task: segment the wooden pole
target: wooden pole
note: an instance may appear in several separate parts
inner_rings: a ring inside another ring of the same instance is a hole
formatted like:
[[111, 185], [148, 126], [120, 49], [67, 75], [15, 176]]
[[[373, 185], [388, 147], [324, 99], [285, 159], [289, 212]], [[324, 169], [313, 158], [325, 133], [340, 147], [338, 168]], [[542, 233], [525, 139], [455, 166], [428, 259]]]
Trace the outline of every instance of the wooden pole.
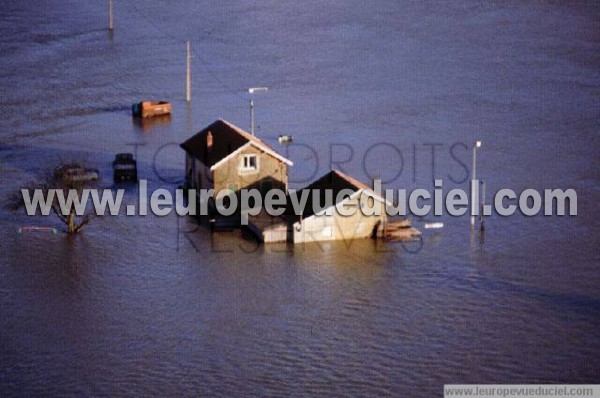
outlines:
[[186, 42], [186, 100], [187, 102], [191, 102], [191, 50], [190, 52], [191, 45], [189, 40], [187, 41]]
[[113, 10], [113, 0], [109, 0], [109, 31], [113, 31], [114, 29]]

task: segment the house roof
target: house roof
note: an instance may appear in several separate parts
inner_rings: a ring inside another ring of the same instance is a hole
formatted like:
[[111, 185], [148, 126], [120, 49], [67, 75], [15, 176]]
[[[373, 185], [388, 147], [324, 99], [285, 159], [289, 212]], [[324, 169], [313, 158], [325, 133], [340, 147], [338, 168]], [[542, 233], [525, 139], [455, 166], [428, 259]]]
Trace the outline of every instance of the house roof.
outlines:
[[[180, 145], [184, 150], [192, 156], [198, 159], [207, 166], [213, 169], [217, 167], [229, 158], [234, 152], [238, 152], [249, 146], [253, 146], [290, 165], [294, 163], [279, 154], [269, 145], [257, 137], [222, 119], [219, 119], [214, 122], [190, 138]], [[209, 148], [207, 144], [208, 133], [212, 134], [213, 145]]]
[[[324, 206], [326, 202], [325, 190], [332, 190], [333, 205], [336, 205], [343, 200], [338, 200], [338, 194], [343, 190], [348, 190], [354, 192], [353, 196], [362, 191], [377, 200], [385, 202], [384, 198], [373, 191], [371, 187], [364, 183], [338, 170], [331, 170], [331, 171], [301, 190], [296, 193], [298, 198], [302, 196], [302, 191], [309, 190], [308, 198], [303, 214], [304, 218], [309, 217], [315, 214], [313, 207], [313, 198], [315, 194], [315, 190], [319, 190], [319, 205]], [[293, 211], [289, 197], [288, 204], [287, 214], [291, 214]]]

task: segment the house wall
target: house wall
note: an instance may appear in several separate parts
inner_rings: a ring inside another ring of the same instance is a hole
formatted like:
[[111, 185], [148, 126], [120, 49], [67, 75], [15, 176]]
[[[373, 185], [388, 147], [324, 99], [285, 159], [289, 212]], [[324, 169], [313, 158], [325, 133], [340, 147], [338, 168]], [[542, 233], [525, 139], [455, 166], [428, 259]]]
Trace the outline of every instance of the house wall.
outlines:
[[195, 159], [195, 173], [197, 184], [197, 189], [212, 189], [214, 186], [212, 175], [212, 173], [208, 167], [204, 165], [201, 161]]
[[[213, 186], [212, 178], [210, 169], [197, 159], [186, 153], [186, 184], [187, 188], [196, 190], [197, 203], [196, 201], [197, 211], [205, 206], [201, 200], [200, 189], [211, 189]], [[207, 202], [206, 206], [210, 206], [211, 204]]]
[[212, 173], [209, 168], [205, 166], [202, 162], [188, 154], [186, 154], [186, 184], [188, 188], [198, 189], [209, 189], [213, 188]]
[[385, 204], [375, 200], [375, 205], [379, 207], [380, 215], [365, 216], [359, 208], [358, 199], [350, 199], [343, 203], [347, 205], [353, 204], [357, 206], [356, 211], [352, 216], [341, 216], [334, 206], [332, 215], [313, 215], [301, 221], [296, 222], [293, 227], [293, 242], [297, 243], [321, 241], [354, 239], [371, 237], [376, 226], [380, 223], [384, 223], [387, 219], [385, 211]]
[[[250, 146], [213, 171], [214, 185], [215, 193], [225, 189], [231, 189], [234, 191], [244, 188], [256, 188], [260, 190], [264, 193], [271, 188], [278, 188], [286, 191], [288, 179], [287, 170], [287, 164], [268, 154], [259, 150], [253, 146]], [[258, 163], [258, 170], [255, 172], [245, 172], [241, 170], [243, 162], [243, 157], [247, 154], [253, 154], [257, 155]]]
[[254, 234], [260, 242], [269, 243], [287, 242], [289, 240], [288, 233], [291, 226], [282, 219], [278, 217], [271, 218], [272, 224], [266, 223], [265, 222], [264, 218], [261, 220], [251, 216], [247, 226], [248, 230]]

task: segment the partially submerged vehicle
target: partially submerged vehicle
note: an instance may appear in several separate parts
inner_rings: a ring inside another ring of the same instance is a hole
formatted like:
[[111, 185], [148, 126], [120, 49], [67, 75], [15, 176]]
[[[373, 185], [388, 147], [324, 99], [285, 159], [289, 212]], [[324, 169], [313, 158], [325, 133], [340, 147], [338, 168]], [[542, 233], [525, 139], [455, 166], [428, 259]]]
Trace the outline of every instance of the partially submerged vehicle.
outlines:
[[131, 153], [120, 153], [115, 156], [115, 160], [113, 162], [113, 178], [115, 182], [122, 181], [132, 181], [137, 182], [138, 178], [137, 173], [137, 162]]
[[170, 102], [166, 101], [142, 101], [132, 105], [132, 113], [133, 117], [139, 117], [144, 118], [171, 114], [172, 110], [172, 106]]
[[132, 117], [132, 121], [133, 125], [140, 129], [141, 131], [146, 132], [151, 130], [157, 127], [164, 126], [170, 123], [172, 118], [172, 114], [161, 115], [152, 117], [148, 117], [144, 118], [140, 117]]

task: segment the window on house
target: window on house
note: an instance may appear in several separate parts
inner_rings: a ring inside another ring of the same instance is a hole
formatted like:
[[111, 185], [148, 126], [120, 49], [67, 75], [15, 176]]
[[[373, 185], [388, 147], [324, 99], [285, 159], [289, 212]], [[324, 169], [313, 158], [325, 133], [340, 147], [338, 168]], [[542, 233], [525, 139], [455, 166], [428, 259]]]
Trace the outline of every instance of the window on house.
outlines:
[[242, 165], [242, 171], [257, 171], [258, 169], [258, 160], [257, 155], [245, 155], [243, 156]]

